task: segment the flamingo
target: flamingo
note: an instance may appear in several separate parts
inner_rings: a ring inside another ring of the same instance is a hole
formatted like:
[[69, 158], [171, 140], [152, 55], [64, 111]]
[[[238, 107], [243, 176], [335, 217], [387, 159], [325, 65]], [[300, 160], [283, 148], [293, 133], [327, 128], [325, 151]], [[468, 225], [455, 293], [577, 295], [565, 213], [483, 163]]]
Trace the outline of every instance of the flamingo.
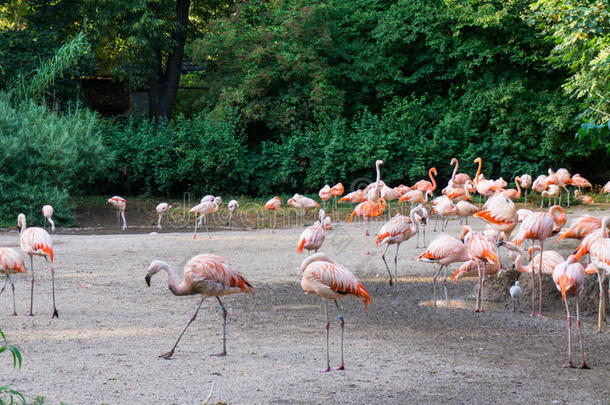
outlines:
[[[443, 285], [445, 290], [445, 294], [447, 297], [446, 280], [446, 269], [451, 263], [464, 262], [469, 260], [469, 258], [466, 245], [459, 240], [447, 234], [440, 234], [430, 244], [425, 252], [418, 256], [418, 261], [438, 263], [439, 267], [433, 277], [434, 301], [434, 305], [436, 308], [436, 281], [442, 269], [444, 269]], [[469, 232], [470, 228], [464, 226], [464, 232]]]
[[293, 197], [287, 200], [287, 204], [298, 209], [303, 213], [301, 215], [302, 221], [303, 224], [305, 216], [307, 210], [313, 208], [319, 207], [318, 203], [312, 199], [299, 194], [295, 193]]
[[485, 180], [483, 175], [481, 177], [482, 159], [478, 156], [473, 162], [478, 164], [477, 171], [475, 175], [474, 183], [476, 191], [478, 192], [480, 196], [489, 197], [495, 193], [492, 189], [494, 182], [490, 180]]
[[511, 234], [518, 222], [518, 217], [516, 207], [512, 201], [501, 194], [496, 194], [487, 201], [482, 210], [474, 214], [474, 216], [485, 220], [492, 228], [501, 232], [505, 232], [508, 237]]
[[301, 233], [298, 244], [297, 253], [301, 253], [304, 249], [308, 250], [309, 254], [313, 249], [316, 254], [324, 242], [325, 236], [325, 227], [320, 221], [316, 221], [312, 226], [308, 227]]
[[507, 198], [511, 200], [513, 200], [517, 199], [521, 197], [521, 190], [520, 185], [519, 183], [520, 179], [517, 175], [517, 177], [515, 177], [515, 182], [517, 189], [509, 189], [502, 191], [502, 194]]
[[520, 223], [528, 216], [533, 213], [533, 211], [526, 209], [522, 208], [517, 210], [518, 222]]
[[[274, 216], [273, 227], [271, 224], [271, 216], [269, 216], [269, 226], [273, 228], [278, 225], [277, 224], [277, 211], [280, 207], [281, 205], [281, 201], [279, 197], [275, 195], [275, 197], [267, 201], [264, 207], [267, 210], [273, 211], [274, 212]], [[274, 233], [274, 230], [272, 230], [272, 233]]]
[[527, 193], [532, 184], [532, 176], [528, 174], [521, 174], [523, 175], [519, 176], [520, 180], [520, 184], [523, 189], [525, 189], [525, 198], [524, 202], [527, 203]]
[[333, 198], [335, 203], [334, 206], [336, 212], [338, 208], [337, 203], [337, 197], [339, 197], [343, 195], [344, 191], [344, 187], [341, 182], [340, 182], [331, 187], [331, 195]]
[[583, 177], [578, 173], [573, 175], [571, 179], [566, 183], [569, 184], [580, 189], [583, 188], [590, 188], [591, 191], [593, 188], [592, 184], [585, 178]]
[[209, 215], [215, 212], [217, 212], [222, 201], [220, 197], [215, 197], [213, 201], [206, 200], [195, 206], [188, 211], [195, 214], [195, 226], [194, 230], [193, 239], [196, 239], [197, 229], [198, 225], [201, 223], [201, 219], [205, 217], [205, 224], [207, 233], [209, 238], [211, 238], [209, 231]]
[[10, 248], [0, 248], [0, 274], [5, 274], [5, 283], [3, 287], [0, 291], [0, 296], [5, 289], [7, 282], [10, 283], [13, 294], [13, 316], [17, 316], [15, 297], [15, 289], [14, 284], [10, 277], [11, 274], [26, 273], [23, 257], [18, 252]]
[[[401, 243], [406, 241], [416, 234], [418, 229], [416, 224], [420, 221], [426, 222], [425, 209], [423, 206], [419, 205], [410, 211], [410, 218], [397, 213], [390, 221], [383, 225], [378, 234], [375, 244], [378, 246], [383, 243], [387, 243], [382, 257], [389, 275], [389, 285], [393, 285], [392, 275], [386, 260], [385, 255], [390, 245], [396, 244], [396, 252], [394, 260], [395, 268], [394, 277], [397, 281], [397, 261], [398, 251]], [[419, 220], [416, 218], [417, 213], [420, 213]]]
[[374, 187], [371, 188], [367, 194], [366, 192], [366, 199], [369, 201], [376, 201], [380, 196], [381, 189], [382, 185], [380, 174], [380, 165], [384, 163], [383, 160], [376, 160], [375, 164], [376, 170], [376, 180], [374, 184]]
[[556, 243], [564, 239], [569, 238], [578, 239], [582, 239], [590, 233], [596, 229], [600, 229], [601, 225], [601, 221], [599, 218], [589, 215], [584, 215], [572, 220], [568, 229], [556, 239]]
[[320, 209], [318, 213], [320, 223], [323, 224], [325, 230], [332, 230], [332, 225], [330, 216], [326, 216], [326, 213], [324, 209]]
[[42, 213], [45, 218], [45, 229], [47, 219], [51, 226], [51, 232], [55, 232], [55, 227], [54, 222], [52, 219], [53, 211], [53, 207], [50, 205], [44, 205], [42, 208]]
[[561, 263], [556, 266], [553, 272], [553, 280], [557, 289], [561, 292], [565, 305], [567, 314], [568, 336], [568, 362], [567, 367], [572, 369], [571, 344], [571, 320], [567, 295], [576, 295], [576, 308], [577, 326], [581, 357], [581, 363], [580, 368], [584, 369], [588, 369], [584, 356], [584, 347], [580, 328], [579, 307], [578, 302], [579, 294], [584, 286], [585, 271], [583, 267], [574, 256], [570, 256], [566, 261]]
[[[610, 238], [608, 238], [607, 230], [607, 226], [610, 221], [610, 217], [603, 217], [601, 229], [593, 232], [589, 235], [593, 235], [590, 250], [591, 261], [597, 273], [600, 292], [599, 299], [598, 322], [598, 332], [601, 332], [602, 326], [602, 321], [606, 318], [605, 307], [605, 298], [603, 290], [603, 286], [606, 275], [610, 275]], [[580, 257], [578, 253], [575, 255], [578, 261]], [[610, 287], [608, 292], [609, 300], [610, 298]], [[588, 235], [585, 239], [589, 237]]]
[[467, 238], [468, 254], [470, 261], [476, 263], [478, 271], [478, 288], [475, 308], [475, 312], [484, 312], [483, 306], [484, 286], [484, 281], [486, 273], [487, 264], [492, 265], [499, 264], [499, 261], [496, 250], [496, 246], [482, 233], [478, 232], [469, 232], [465, 238]]
[[455, 162], [455, 167], [452, 173], [451, 182], [454, 186], [459, 187], [463, 187], [466, 182], [468, 181], [472, 181], [472, 180], [467, 174], [463, 173], [457, 173], [459, 165], [458, 159], [456, 158], [452, 158], [450, 164], [452, 166]]
[[475, 187], [472, 185], [472, 181], [468, 180], [464, 185], [464, 187], [455, 187], [449, 186], [443, 190], [443, 194], [445, 195], [454, 202], [463, 201], [472, 201], [470, 194], [470, 186]]
[[33, 256], [42, 256], [51, 263], [50, 269], [52, 278], [53, 315], [52, 319], [59, 316], [55, 303], [54, 278], [53, 253], [53, 242], [50, 236], [44, 229], [37, 227], [27, 228], [25, 215], [21, 213], [18, 216], [18, 225], [20, 228], [20, 247], [23, 252], [30, 256], [32, 277], [31, 280], [31, 295], [30, 316], [33, 316], [34, 277]]
[[158, 215], [158, 223], [157, 225], [158, 229], [162, 229], [161, 223], [164, 212], [165, 214], [171, 207], [172, 206], [165, 202], [162, 202], [156, 206], [156, 211]]
[[512, 311], [515, 312], [516, 305], [515, 304], [516, 302], [518, 307], [520, 307], [520, 299], [522, 292], [522, 290], [519, 285], [519, 281], [517, 280], [514, 285], [509, 288], [509, 293], [512, 299]]
[[400, 192], [396, 189], [398, 188], [391, 188], [386, 185], [384, 185], [381, 190], [380, 194], [382, 199], [383, 198], [384, 198], [388, 204], [388, 208], [387, 212], [388, 216], [388, 220], [390, 218], [391, 208], [390, 209], [391, 204], [391, 201], [398, 199], [400, 196]]
[[237, 200], [230, 200], [228, 204], [229, 216], [229, 227], [232, 228], [233, 226], [233, 218], [239, 207], [239, 204]]
[[324, 303], [326, 318], [325, 326], [326, 332], [326, 368], [319, 371], [324, 372], [330, 372], [329, 347], [329, 331], [328, 304], [327, 300], [334, 300], [335, 305], [339, 313], [339, 321], [341, 329], [341, 364], [335, 369], [340, 370], [345, 370], [344, 361], [343, 345], [344, 335], [344, 318], [336, 299], [349, 295], [362, 299], [366, 310], [372, 301], [368, 292], [351, 272], [339, 264], [331, 260], [324, 253], [317, 253], [303, 260], [300, 268], [302, 272], [301, 287], [307, 293], [314, 294], [325, 300]]
[[[542, 212], [536, 212], [526, 217], [521, 224], [519, 228], [516, 236], [513, 241], [518, 247], [526, 239], [531, 239], [533, 244], [537, 240], [541, 248], [541, 252], [539, 268], [539, 299], [540, 299], [538, 316], [542, 317], [542, 254], [544, 251], [544, 241], [550, 236], [558, 233], [566, 222], [566, 216], [562, 207], [555, 205], [550, 208], [548, 213]], [[534, 275], [532, 271], [532, 316], [536, 315], [535, 314]]]
[[577, 189], [574, 193], [575, 198], [580, 200], [582, 204], [586, 205], [590, 205], [595, 203], [594, 199], [592, 197], [585, 195], [581, 195], [581, 192], [578, 190]]
[[[366, 218], [366, 229], [365, 236], [368, 237], [369, 233], [369, 224], [370, 218], [377, 217], [381, 215], [387, 206], [386, 202], [383, 198], [379, 198], [377, 202], [369, 201], [365, 201], [361, 203], [357, 206], [349, 217], [347, 223], [349, 224], [354, 216], [361, 216], [362, 218]], [[366, 255], [369, 256], [370, 254], [369, 248], [367, 242], [367, 248]]]
[[120, 219], [122, 218], [123, 223], [122, 230], [125, 230], [127, 227], [125, 217], [126, 200], [119, 196], [113, 196], [106, 201], [106, 204], [110, 204], [116, 209], [117, 223], [117, 231], [120, 227]]
[[606, 204], [608, 201], [608, 197], [610, 193], [610, 181], [608, 181], [603, 187], [601, 191], [602, 193], [606, 194]]
[[146, 283], [149, 287], [152, 276], [162, 270], [166, 271], [169, 290], [176, 296], [201, 294], [201, 300], [196, 310], [184, 328], [170, 351], [159, 356], [168, 360], [172, 356], [179, 342], [186, 330], [195, 319], [205, 298], [210, 297], [216, 297], [222, 309], [223, 323], [223, 350], [216, 356], [223, 356], [227, 355], [226, 346], [226, 330], [227, 310], [219, 297], [239, 293], [248, 293], [254, 295], [254, 288], [235, 268], [229, 261], [220, 256], [212, 254], [201, 254], [189, 259], [184, 268], [184, 277], [181, 283], [177, 284], [174, 271], [168, 264], [162, 261], [153, 261], [148, 268], [145, 278]]
[[348, 202], [356, 204], [366, 201], [365, 195], [363, 190], [356, 190], [354, 191], [349, 193], [343, 197], [338, 201], [339, 203]]
[[[545, 175], [539, 175], [533, 182], [531, 186], [532, 190], [537, 192], [540, 193], [545, 190], [547, 176]], [[543, 198], [541, 195], [541, 207], [543, 204]]]
[[554, 184], [548, 184], [547, 189], [542, 191], [541, 194], [541, 204], [540, 208], [542, 208], [543, 204], [543, 200], [545, 196], [549, 199], [549, 207], [551, 203], [551, 197], [553, 200], [554, 205], [557, 201], [557, 199], [560, 195], [560, 188], [558, 185]]
[[420, 180], [410, 188], [413, 189], [419, 190], [427, 194], [433, 195], [433, 192], [437, 189], [437, 184], [433, 175], [436, 176], [438, 175], [437, 170], [434, 166], [428, 170], [428, 175], [431, 181], [424, 180]]
[[318, 194], [320, 198], [323, 202], [325, 208], [326, 201], [330, 199], [331, 195], [331, 189], [329, 185], [327, 183], [319, 192]]
[[468, 217], [472, 216], [479, 211], [478, 207], [466, 201], [459, 201], [455, 206], [455, 215], [460, 216], [460, 222], [463, 217], [465, 220], [465, 224], [468, 225]]
[[[517, 252], [517, 256], [514, 261], [514, 265], [516, 270], [521, 273], [527, 273], [534, 274], [536, 270], [536, 263], [540, 261], [540, 246], [534, 246], [528, 249], [527, 254], [533, 256], [529, 263], [524, 266], [522, 262], [526, 253], [514, 244], [510, 242], [500, 243], [511, 251]], [[542, 259], [542, 274], [552, 275], [554, 269], [556, 265], [564, 261], [563, 255], [554, 250], [548, 250], [548, 249], [543, 252]]]
[[[442, 232], [446, 231], [447, 226], [450, 216], [455, 214], [456, 207], [453, 203], [447, 196], [442, 196], [435, 199], [431, 213], [433, 216], [435, 212], [440, 216], [444, 218], [443, 223]], [[434, 231], [436, 232], [436, 221]]]

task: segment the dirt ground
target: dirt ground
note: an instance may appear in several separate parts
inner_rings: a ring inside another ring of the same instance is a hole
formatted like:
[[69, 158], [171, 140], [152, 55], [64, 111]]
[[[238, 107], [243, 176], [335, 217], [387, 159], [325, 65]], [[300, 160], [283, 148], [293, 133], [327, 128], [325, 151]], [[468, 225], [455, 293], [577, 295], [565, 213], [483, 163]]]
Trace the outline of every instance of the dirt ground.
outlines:
[[[361, 301], [348, 296], [341, 301], [346, 321], [345, 344], [346, 371], [318, 372], [325, 364], [324, 315], [321, 299], [302, 293], [298, 268], [305, 255], [295, 254], [300, 229], [213, 232], [209, 240], [204, 234], [193, 240], [191, 233], [127, 234], [89, 235], [85, 234], [54, 234], [57, 302], [60, 318], [51, 320], [51, 275], [36, 258], [35, 317], [25, 316], [29, 307], [29, 275], [16, 277], [18, 317], [10, 316], [12, 304], [10, 290], [0, 296], [0, 325], [10, 342], [22, 349], [23, 368], [16, 372], [5, 352], [0, 358], [0, 385], [9, 383], [28, 397], [42, 396], [50, 403], [89, 404], [202, 403], [213, 385], [211, 404], [340, 403], [572, 403], [603, 404], [610, 398], [610, 330], [598, 335], [593, 315], [582, 323], [589, 370], [565, 369], [567, 344], [566, 323], [561, 307], [541, 320], [529, 316], [528, 296], [522, 298], [522, 312], [511, 313], [504, 302], [488, 304], [486, 313], [473, 313], [471, 300], [474, 281], [466, 280], [447, 286], [455, 308], [436, 308], [418, 304], [431, 299], [433, 266], [417, 262], [412, 258], [422, 251], [412, 239], [400, 248], [398, 287], [389, 287], [380, 248], [373, 248], [371, 257], [364, 256], [364, 224], [339, 225], [328, 234], [322, 250], [347, 267], [361, 280], [374, 300], [366, 313]], [[238, 294], [224, 298], [228, 311], [228, 356], [210, 357], [221, 349], [222, 331], [221, 311], [215, 299], [205, 300], [198, 317], [187, 332], [171, 361], [157, 357], [168, 350], [198, 304], [198, 297], [175, 297], [168, 291], [165, 274], [156, 274], [149, 289], [144, 282], [145, 269], [153, 259], [168, 261], [182, 279], [182, 267], [189, 258], [200, 253], [216, 253], [229, 259], [256, 288], [256, 296]], [[338, 365], [340, 331], [335, 309], [331, 307], [331, 364]], [[14, 231], [0, 234], [0, 246], [18, 247], [18, 234]], [[574, 331], [574, 363], [579, 364], [577, 339]], [[458, 221], [451, 221], [449, 233], [458, 234]], [[561, 244], [562, 253], [568, 254], [574, 243]], [[370, 226], [375, 234], [381, 222]], [[428, 240], [436, 235], [428, 228]]]

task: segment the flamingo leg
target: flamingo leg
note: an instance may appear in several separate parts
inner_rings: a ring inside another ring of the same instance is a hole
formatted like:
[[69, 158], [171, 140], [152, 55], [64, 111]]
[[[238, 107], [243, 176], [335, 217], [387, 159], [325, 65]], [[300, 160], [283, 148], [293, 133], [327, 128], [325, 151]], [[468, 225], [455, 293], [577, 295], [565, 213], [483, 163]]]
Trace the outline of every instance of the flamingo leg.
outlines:
[[34, 287], [34, 279], [35, 281], [34, 272], [33, 261], [33, 257], [34, 256], [30, 255], [31, 263], [32, 278], [31, 279], [31, 299], [30, 312], [29, 316], [34, 316], [33, 311], [33, 307]]
[[369, 240], [368, 235], [369, 237], [369, 224], [370, 218], [368, 217], [366, 217], [366, 230], [365, 234], [366, 240], [366, 256], [370, 256]]
[[221, 353], [212, 355], [213, 356], [226, 356], [227, 352], [226, 351], [226, 328], [227, 310], [218, 296], [216, 296], [217, 299], [222, 309], [223, 313], [223, 350]]
[[535, 316], [535, 272], [534, 265], [532, 266], [531, 277], [531, 310], [532, 308], [531, 316]]
[[54, 272], [54, 267], [51, 263], [52, 286], [52, 290], [53, 308], [53, 312], [52, 319], [56, 317], [58, 318], [58, 312], [56, 308], [55, 299], [55, 291]]
[[448, 300], [447, 282], [447, 266], [444, 266], [443, 275], [444, 275], [443, 280], [443, 284], [445, 295], [445, 300]]
[[205, 298], [205, 296], [203, 296], [195, 312], [191, 317], [182, 331], [178, 337], [174, 345], [170, 351], [159, 356], [165, 359], [168, 359], [173, 355], [176, 348], [179, 342], [187, 329], [194, 320], [195, 320], [198, 313]]
[[541, 247], [539, 265], [539, 271], [538, 275], [539, 281], [539, 308], [538, 317], [541, 318], [542, 316], [542, 269], [543, 249], [543, 242], [539, 241]]
[[480, 312], [480, 299], [481, 293], [482, 279], [482, 275], [480, 265], [480, 261], [477, 260], [478, 280], [478, 285], [476, 299], [475, 308], [475, 312]]
[[121, 222], [120, 215], [120, 211], [118, 208], [116, 211], [117, 227], [117, 231], [120, 230], [120, 220]]
[[329, 328], [330, 324], [329, 323], [328, 308], [327, 301], [324, 301], [325, 312], [326, 316], [325, 326], [326, 334], [326, 359], [327, 365], [326, 369], [323, 369], [318, 372], [324, 373], [322, 372], [330, 372], [329, 350]]
[[198, 219], [196, 215], [195, 217], [195, 225], [194, 230], [193, 239], [196, 239], [198, 223]]
[[567, 296], [566, 298], [565, 293], [563, 297], [565, 305], [567, 314], [567, 318], [568, 338], [568, 362], [566, 366], [567, 368], [571, 368], [573, 367], [572, 363], [571, 354], [571, 319], [569, 310]]
[[602, 271], [598, 270], [598, 280], [600, 292], [599, 295], [598, 320], [598, 333], [601, 333], [602, 329], [603, 319], [603, 312], [605, 312], [605, 296], [603, 290], [603, 285], [605, 273], [602, 269]]
[[580, 368], [583, 369], [589, 369], [585, 361], [584, 354], [584, 344], [581, 333], [581, 327], [579, 315], [579, 306], [578, 295], [576, 295], [576, 309], [577, 323], [577, 327], [581, 357], [581, 363]]
[[341, 330], [341, 361], [340, 365], [334, 368], [336, 370], [343, 370], [345, 369], [344, 364], [344, 325], [345, 324], [343, 315], [342, 315], [340, 307], [338, 304], [337, 300], [334, 300], [337, 310], [339, 314], [339, 318]]
[[274, 220], [272, 233], [275, 233], [275, 228], [277, 225], [277, 210], [274, 210]]
[[482, 269], [481, 286], [481, 290], [480, 294], [481, 298], [480, 307], [480, 311], [478, 312], [484, 312], [484, 289], [486, 270], [486, 266], [487, 265], [483, 264]]
[[397, 283], [397, 263], [398, 251], [400, 246], [400, 242], [399, 244], [398, 242], [394, 259], [395, 268], [395, 272], [394, 277]]
[[16, 308], [15, 291], [14, 283], [13, 282], [9, 275], [7, 275], [7, 278], [11, 285], [13, 300], [13, 316], [17, 316]]
[[1, 290], [0, 288], [0, 296], [1, 296], [5, 289], [8, 282], [8, 273], [5, 277], [5, 282], [2, 288]]
[[440, 273], [444, 266], [442, 265], [440, 265], [436, 273], [434, 274], [433, 279], [433, 291], [434, 303], [434, 307], [438, 306], [437, 305], [436, 292], [436, 281]]
[[127, 227], [126, 221], [125, 217], [124, 212], [122, 209], [120, 212], [123, 222], [123, 225], [122, 230], [125, 230]]
[[389, 250], [389, 244], [390, 243], [386, 244], [386, 248], [383, 253], [382, 256], [382, 258], [385, 264], [387, 271], [389, 275], [389, 283], [391, 287], [393, 284], [392, 275], [386, 260], [385, 257], [385, 253], [386, 255], [388, 248]]
[[163, 214], [159, 214], [158, 222], [157, 227], [158, 229], [162, 229], [161, 223], [162, 215]]
[[208, 236], [209, 239], [211, 239], [211, 237], [209, 227], [209, 220], [210, 214], [207, 214], [205, 217], [205, 221], [206, 229]]

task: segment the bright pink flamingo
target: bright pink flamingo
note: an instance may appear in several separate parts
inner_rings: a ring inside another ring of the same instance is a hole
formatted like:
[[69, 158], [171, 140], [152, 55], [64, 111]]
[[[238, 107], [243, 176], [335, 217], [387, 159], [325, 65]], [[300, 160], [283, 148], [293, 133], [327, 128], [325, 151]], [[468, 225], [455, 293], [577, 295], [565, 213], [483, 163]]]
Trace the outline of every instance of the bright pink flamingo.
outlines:
[[[538, 316], [542, 317], [542, 254], [544, 251], [544, 241], [550, 236], [558, 233], [566, 222], [566, 216], [562, 207], [555, 205], [550, 208], [548, 213], [542, 212], [536, 212], [526, 217], [521, 224], [519, 228], [516, 236], [513, 241], [519, 248], [521, 244], [525, 239], [531, 239], [533, 244], [537, 240], [541, 248], [541, 252], [539, 268], [539, 311]], [[535, 316], [535, 310], [534, 275], [532, 272], [532, 316]]]
[[555, 240], [558, 242], [567, 238], [582, 239], [590, 233], [596, 229], [600, 229], [601, 225], [601, 221], [599, 218], [589, 215], [583, 215], [571, 221], [569, 228]]
[[53, 253], [53, 242], [50, 236], [44, 229], [37, 227], [27, 228], [26, 222], [26, 218], [24, 214], [18, 214], [18, 225], [20, 228], [20, 249], [30, 256], [32, 277], [31, 280], [31, 297], [30, 316], [33, 316], [34, 277], [33, 256], [42, 256], [51, 263], [50, 269], [52, 277], [53, 314], [52, 318], [58, 317], [58, 312], [55, 303], [54, 278]]
[[[425, 252], [418, 256], [418, 261], [438, 263], [439, 267], [433, 277], [434, 301], [434, 305], [436, 308], [436, 281], [442, 269], [444, 269], [443, 285], [445, 290], [445, 294], [447, 299], [446, 278], [447, 278], [446, 269], [450, 264], [455, 263], [468, 261], [469, 259], [466, 245], [459, 240], [447, 234], [440, 234], [430, 244]], [[471, 231], [469, 227], [464, 227], [464, 234]]]
[[42, 213], [45, 218], [45, 229], [47, 219], [51, 226], [51, 232], [55, 232], [55, 227], [54, 222], [52, 219], [53, 211], [53, 207], [50, 205], [44, 205], [42, 208]]
[[383, 225], [378, 234], [375, 244], [378, 246], [385, 242], [386, 247], [382, 255], [382, 257], [389, 275], [389, 285], [393, 285], [392, 275], [386, 260], [385, 255], [390, 245], [396, 245], [396, 252], [394, 260], [395, 268], [394, 276], [397, 280], [397, 261], [398, 251], [401, 243], [406, 241], [416, 234], [418, 229], [417, 223], [420, 221], [426, 221], [425, 209], [422, 205], [411, 209], [410, 218], [399, 214], [397, 214], [388, 222]]
[[157, 225], [158, 229], [162, 229], [161, 223], [163, 215], [171, 208], [171, 205], [165, 202], [162, 202], [156, 206], [156, 211], [158, 215], [158, 223]]
[[[369, 233], [369, 222], [371, 218], [380, 216], [387, 207], [387, 203], [383, 198], [379, 198], [377, 202], [369, 201], [365, 201], [361, 203], [357, 206], [349, 217], [347, 223], [351, 223], [353, 216], [360, 216], [366, 220], [366, 229], [365, 236], [368, 237]], [[367, 241], [367, 247], [366, 256], [370, 255], [369, 245]]]
[[492, 228], [501, 232], [505, 232], [508, 237], [511, 234], [518, 222], [518, 217], [516, 207], [512, 201], [501, 194], [496, 194], [487, 201], [482, 210], [474, 214], [474, 216], [482, 219], [489, 223]]
[[162, 261], [153, 261], [148, 268], [145, 278], [146, 283], [149, 287], [152, 276], [162, 270], [166, 271], [169, 290], [176, 296], [193, 295], [202, 295], [201, 300], [196, 310], [181, 333], [170, 351], [158, 357], [168, 359], [172, 356], [179, 342], [186, 330], [195, 319], [205, 298], [210, 297], [216, 297], [222, 309], [223, 323], [223, 350], [216, 356], [226, 356], [226, 329], [227, 311], [220, 298], [222, 296], [239, 293], [248, 293], [254, 295], [254, 288], [235, 268], [229, 261], [222, 257], [212, 254], [201, 254], [189, 259], [184, 268], [184, 277], [181, 283], [177, 284], [174, 271], [168, 264]]
[[300, 236], [298, 245], [297, 249], [297, 253], [301, 253], [304, 249], [308, 250], [308, 254], [313, 250], [316, 254], [321, 247], [324, 241], [325, 237], [325, 227], [320, 221], [316, 221], [313, 225], [304, 229]]
[[583, 177], [578, 173], [572, 176], [572, 178], [566, 183], [568, 184], [578, 188], [581, 190], [581, 188], [589, 188], [591, 191], [593, 188], [592, 184], [585, 178]]
[[123, 223], [122, 230], [125, 230], [127, 227], [125, 217], [126, 200], [119, 196], [113, 196], [106, 201], [106, 204], [110, 204], [116, 209], [117, 223], [117, 231], [120, 227], [121, 219], [122, 217]]
[[574, 256], [570, 256], [566, 261], [561, 263], [556, 266], [553, 272], [553, 280], [557, 288], [561, 293], [565, 304], [567, 315], [568, 337], [568, 362], [567, 367], [572, 369], [571, 344], [571, 320], [567, 295], [576, 295], [576, 312], [578, 336], [579, 340], [581, 356], [581, 363], [580, 368], [584, 369], [588, 369], [584, 356], [584, 346], [581, 334], [580, 326], [579, 309], [578, 301], [579, 295], [583, 287], [585, 275], [585, 271], [583, 267]]
[[228, 204], [229, 216], [229, 227], [232, 228], [233, 226], [233, 218], [239, 207], [239, 204], [237, 200], [230, 200]]
[[12, 315], [17, 316], [15, 297], [15, 289], [14, 284], [10, 277], [11, 274], [26, 273], [23, 257], [18, 252], [10, 248], [0, 248], [0, 274], [5, 274], [5, 282], [3, 287], [0, 291], [0, 296], [6, 287], [7, 282], [10, 283], [13, 294], [13, 307], [14, 311]]
[[420, 180], [411, 187], [411, 190], [415, 189], [423, 192], [432, 196], [437, 187], [437, 184], [434, 176], [438, 176], [437, 169], [433, 167], [429, 169], [428, 174], [431, 181], [424, 180]]
[[337, 197], [341, 197], [343, 195], [344, 191], [344, 186], [340, 182], [331, 187], [331, 196], [333, 197], [334, 201], [334, 210], [337, 211], [338, 209], [337, 201]]
[[475, 312], [484, 312], [483, 306], [484, 284], [486, 264], [497, 264], [499, 261], [496, 250], [496, 245], [482, 233], [478, 232], [470, 232], [466, 235], [465, 243], [468, 247], [468, 253], [470, 260], [476, 263], [478, 271], [479, 282], [475, 307]]
[[302, 289], [307, 293], [314, 294], [325, 300], [324, 302], [326, 317], [325, 327], [326, 331], [326, 368], [319, 371], [324, 372], [330, 372], [329, 349], [329, 328], [328, 305], [327, 300], [334, 300], [335, 305], [339, 313], [339, 320], [341, 328], [341, 364], [335, 369], [340, 370], [345, 370], [343, 350], [344, 328], [344, 318], [336, 299], [351, 295], [363, 300], [365, 310], [372, 301], [369, 294], [362, 284], [360, 284], [355, 276], [341, 265], [331, 260], [322, 253], [317, 253], [306, 258], [301, 265], [302, 276], [301, 283]]
[[363, 190], [356, 190], [354, 191], [349, 193], [343, 197], [338, 201], [339, 203], [348, 202], [356, 204], [366, 201]]
[[267, 201], [264, 207], [267, 210], [273, 211], [274, 212], [274, 216], [273, 227], [271, 220], [271, 216], [269, 216], [269, 226], [272, 227], [272, 231], [273, 233], [275, 231], [273, 230], [277, 225], [277, 211], [280, 207], [281, 205], [281, 201], [279, 197], [275, 195], [275, 197]]

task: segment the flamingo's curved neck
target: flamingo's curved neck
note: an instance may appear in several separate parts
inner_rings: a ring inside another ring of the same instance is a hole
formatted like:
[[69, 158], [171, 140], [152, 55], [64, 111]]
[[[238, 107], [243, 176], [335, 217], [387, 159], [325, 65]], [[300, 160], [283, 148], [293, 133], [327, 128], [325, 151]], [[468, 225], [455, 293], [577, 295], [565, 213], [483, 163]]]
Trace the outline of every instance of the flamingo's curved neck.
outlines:
[[476, 188], [478, 188], [479, 176], [481, 172], [482, 166], [482, 161], [481, 159], [477, 159], [476, 161], [478, 164], [478, 168], [475, 176], [474, 183]]
[[527, 269], [523, 266], [522, 262], [524, 253], [523, 251], [519, 249], [518, 254], [514, 262], [516, 270], [522, 273], [525, 272], [527, 272]]
[[431, 168], [428, 173], [432, 183], [432, 191], [436, 190], [437, 185], [434, 177], [433, 176], [433, 168]]
[[387, 206], [386, 200], [383, 198], [379, 198], [378, 201], [378, 209], [375, 216], [377, 216], [381, 215], [386, 208]]
[[519, 183], [520, 179], [519, 177], [515, 177], [515, 182], [517, 189], [518, 192], [516, 197], [517, 199], [521, 197], [521, 190], [520, 185]]
[[166, 271], [167, 277], [168, 287], [172, 294], [179, 296], [192, 294], [191, 289], [186, 285], [184, 281], [180, 284], [177, 284], [175, 273], [173, 269], [169, 265], [165, 265], [161, 268]]
[[20, 235], [23, 234], [23, 233], [27, 227], [26, 223], [26, 219], [25, 216], [20, 216], [19, 218], [20, 222], [21, 223], [17, 224], [21, 226], [20, 231]]
[[455, 177], [458, 170], [459, 164], [458, 160], [455, 157], [452, 161], [452, 165], [454, 161], [455, 163], [455, 167], [452, 173], [451, 181], [453, 182]]

